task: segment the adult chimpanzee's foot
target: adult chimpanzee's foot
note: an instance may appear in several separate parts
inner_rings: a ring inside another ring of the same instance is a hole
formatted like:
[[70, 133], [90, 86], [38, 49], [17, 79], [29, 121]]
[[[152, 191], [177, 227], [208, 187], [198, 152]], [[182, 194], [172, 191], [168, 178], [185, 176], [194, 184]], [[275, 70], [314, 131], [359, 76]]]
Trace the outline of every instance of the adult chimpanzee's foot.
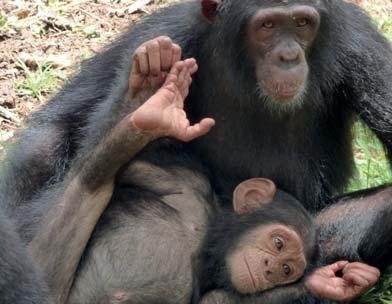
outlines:
[[171, 38], [164, 36], [160, 36], [144, 43], [136, 49], [133, 55], [133, 63], [129, 81], [130, 93], [130, 97], [133, 99], [137, 99], [142, 102], [146, 100], [149, 94], [153, 94], [165, 81], [167, 74], [175, 63], [181, 59], [181, 50], [180, 46], [172, 42]]

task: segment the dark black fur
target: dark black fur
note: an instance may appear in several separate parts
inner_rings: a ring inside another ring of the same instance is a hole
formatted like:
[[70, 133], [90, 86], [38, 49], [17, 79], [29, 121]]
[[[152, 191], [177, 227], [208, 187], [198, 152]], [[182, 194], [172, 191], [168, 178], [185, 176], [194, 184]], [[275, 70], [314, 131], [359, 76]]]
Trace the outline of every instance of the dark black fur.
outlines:
[[[85, 62], [80, 72], [46, 106], [31, 117], [28, 128], [19, 134], [18, 142], [8, 156], [0, 187], [1, 202], [10, 216], [16, 219], [17, 228], [23, 239], [30, 239], [29, 232], [36, 222], [40, 221], [42, 211], [38, 204], [30, 207], [29, 202], [49, 186], [62, 179], [75, 156], [88, 153], [114, 124], [131, 109], [121, 102], [127, 89], [132, 53], [141, 43], [160, 35], [167, 35], [182, 47], [184, 57], [195, 57], [200, 67], [192, 85], [186, 109], [194, 121], [205, 116], [215, 117], [217, 124], [210, 134], [186, 146], [187, 150], [200, 156], [213, 174], [210, 178], [216, 193], [229, 196], [239, 182], [248, 178], [262, 176], [274, 180], [278, 187], [294, 195], [310, 212], [318, 211], [333, 202], [333, 195], [341, 191], [353, 173], [353, 160], [351, 146], [353, 118], [359, 117], [376, 133], [386, 147], [388, 153], [392, 152], [392, 53], [390, 45], [375, 28], [368, 17], [356, 6], [339, 0], [334, 1], [322, 0], [315, 3], [299, 0], [295, 2], [315, 5], [321, 16], [321, 25], [315, 42], [307, 57], [310, 71], [304, 107], [288, 114], [270, 112], [256, 93], [254, 69], [244, 44], [246, 20], [261, 6], [282, 5], [280, 0], [247, 0], [243, 1], [225, 0], [215, 21], [210, 23], [201, 16], [199, 1], [178, 4], [158, 12], [147, 18], [103, 52]], [[365, 251], [356, 244], [341, 242], [334, 244], [339, 252], [335, 257], [342, 256], [361, 258], [361, 251], [369, 260], [378, 254], [371, 249], [391, 244], [389, 227], [371, 226]], [[345, 224], [322, 226], [322, 233], [339, 235], [340, 239], [347, 239], [353, 232]], [[145, 158], [152, 162], [160, 160], [160, 152], [148, 154]], [[174, 146], [171, 158], [182, 163], [181, 156]], [[361, 235], [369, 226], [358, 225], [355, 232]], [[371, 215], [363, 210], [358, 218], [365, 219]], [[371, 238], [371, 234], [379, 234], [380, 238]]]
[[[235, 291], [230, 280], [227, 271], [226, 259], [236, 245], [240, 242], [242, 237], [252, 229], [256, 228], [263, 225], [276, 223], [285, 225], [295, 230], [302, 238], [305, 248], [305, 256], [307, 263], [307, 267], [305, 274], [310, 273], [318, 261], [318, 249], [316, 237], [316, 229], [311, 217], [301, 205], [292, 197], [278, 190], [279, 194], [267, 205], [251, 213], [239, 215], [233, 212], [218, 212], [209, 222], [207, 233], [201, 246], [200, 253], [195, 259], [194, 268], [195, 276], [193, 280], [194, 286], [192, 303], [197, 304], [204, 295], [208, 292], [215, 289], [225, 290], [230, 293], [233, 298], [237, 298], [239, 303], [245, 297]], [[252, 296], [259, 299], [260, 303], [264, 301], [262, 294]], [[274, 291], [270, 290], [268, 296], [273, 298]], [[281, 289], [277, 289], [278, 294]]]
[[0, 212], [0, 303], [27, 304], [44, 304], [48, 303], [47, 298], [47, 290], [41, 279], [37, 274], [34, 268], [31, 260], [17, 233], [14, 230], [10, 221]]

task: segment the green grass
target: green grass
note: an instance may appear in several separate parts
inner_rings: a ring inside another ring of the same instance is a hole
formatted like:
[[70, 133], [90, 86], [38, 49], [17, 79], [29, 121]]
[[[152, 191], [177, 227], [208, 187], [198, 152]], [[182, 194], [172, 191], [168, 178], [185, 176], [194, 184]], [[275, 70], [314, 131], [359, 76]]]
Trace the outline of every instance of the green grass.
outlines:
[[382, 145], [373, 133], [362, 123], [358, 121], [354, 126], [354, 149], [355, 163], [357, 170], [357, 174], [351, 181], [347, 188], [347, 192], [373, 187], [390, 182], [391, 180], [391, 172], [389, 169], [388, 160]]
[[390, 41], [392, 41], [392, 16], [378, 16], [380, 17], [375, 17], [374, 20], [379, 30], [381, 30]]
[[384, 274], [378, 284], [366, 293], [362, 298], [358, 300], [358, 303], [363, 304], [392, 304], [392, 274]]
[[31, 71], [24, 63], [20, 61], [18, 65], [18, 68], [22, 69], [25, 74], [26, 79], [21, 82], [17, 84], [18, 92], [18, 96], [30, 96], [37, 99], [41, 102], [45, 101], [47, 96], [52, 93], [57, 89], [59, 85], [64, 79], [64, 73], [57, 69], [53, 69], [51, 65], [47, 63], [37, 63], [37, 66], [35, 70]]

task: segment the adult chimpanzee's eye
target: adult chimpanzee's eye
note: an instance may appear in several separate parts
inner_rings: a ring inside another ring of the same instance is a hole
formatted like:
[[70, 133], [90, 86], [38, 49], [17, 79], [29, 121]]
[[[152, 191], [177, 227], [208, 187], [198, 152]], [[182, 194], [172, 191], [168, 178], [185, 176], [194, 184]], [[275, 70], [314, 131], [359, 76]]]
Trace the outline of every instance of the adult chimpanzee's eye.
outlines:
[[291, 271], [290, 267], [286, 264], [283, 264], [283, 270], [286, 275], [289, 275]]
[[297, 27], [303, 27], [309, 24], [309, 20], [305, 18], [300, 18], [302, 19], [298, 19], [296, 23]]
[[276, 236], [273, 240], [276, 247], [279, 251], [283, 248], [283, 240], [281, 238], [277, 237]]
[[262, 27], [267, 28], [273, 28], [274, 26], [273, 22], [271, 21], [267, 21], [263, 23], [262, 26]]

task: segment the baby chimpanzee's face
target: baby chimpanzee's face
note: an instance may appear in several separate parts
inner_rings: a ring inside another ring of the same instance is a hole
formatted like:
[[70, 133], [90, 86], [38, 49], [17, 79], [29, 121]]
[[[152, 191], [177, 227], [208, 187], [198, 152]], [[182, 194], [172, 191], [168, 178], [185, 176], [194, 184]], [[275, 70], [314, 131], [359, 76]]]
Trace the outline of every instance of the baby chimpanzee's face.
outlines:
[[304, 250], [304, 244], [298, 233], [283, 224], [272, 224], [262, 225], [251, 230], [243, 236], [232, 252], [227, 258], [227, 263], [229, 275], [234, 288], [240, 293], [245, 294], [260, 292], [275, 287], [275, 286], [288, 284], [296, 281], [303, 276], [307, 265]]

